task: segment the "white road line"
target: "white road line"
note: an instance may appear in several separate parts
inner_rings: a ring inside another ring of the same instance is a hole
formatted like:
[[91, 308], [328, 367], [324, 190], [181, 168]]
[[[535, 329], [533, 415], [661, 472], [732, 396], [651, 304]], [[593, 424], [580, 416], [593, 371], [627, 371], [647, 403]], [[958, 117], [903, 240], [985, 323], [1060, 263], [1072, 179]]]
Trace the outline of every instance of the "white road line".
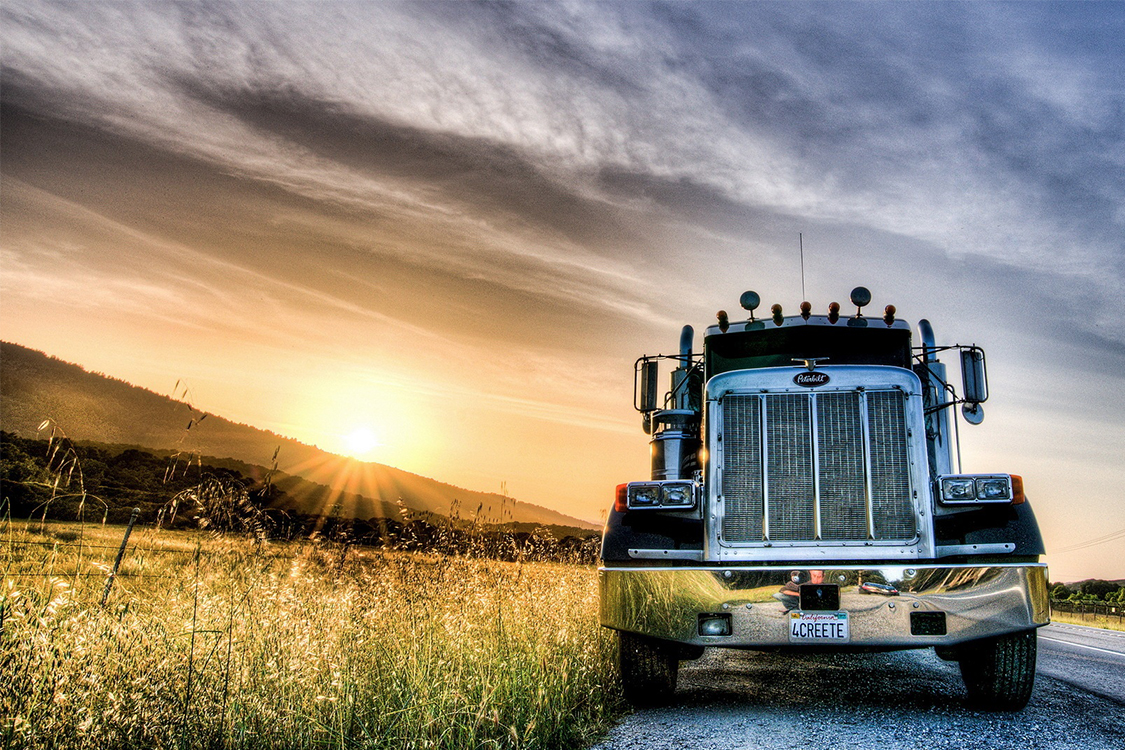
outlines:
[[1125, 637], [1125, 632], [1105, 629], [1100, 627], [1058, 622], [1051, 622], [1050, 627], [1062, 630], [1073, 630], [1083, 632], [1097, 631], [1105, 635], [1112, 637]]
[[1039, 635], [1039, 640], [1045, 640], [1081, 648], [1102, 652], [1118, 656], [1125, 656], [1122, 652], [1085, 645]]
[[1074, 625], [1066, 623], [1051, 622], [1048, 627], [1054, 630], [1083, 633], [1097, 632], [1102, 637], [1112, 640], [1125, 640], [1125, 632], [1111, 630], [1090, 626]]

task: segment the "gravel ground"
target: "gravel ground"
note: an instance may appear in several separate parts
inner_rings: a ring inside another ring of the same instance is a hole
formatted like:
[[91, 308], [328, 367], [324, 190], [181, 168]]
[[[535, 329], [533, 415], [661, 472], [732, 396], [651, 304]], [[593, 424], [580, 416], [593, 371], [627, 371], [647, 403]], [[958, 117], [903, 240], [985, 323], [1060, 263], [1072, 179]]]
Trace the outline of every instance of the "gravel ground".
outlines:
[[676, 706], [639, 711], [626, 718], [595, 750], [660, 750], [778, 750], [784, 748], [884, 748], [1052, 750], [1056, 749], [1119, 750], [1125, 747], [1125, 704], [1095, 695], [1039, 673], [1030, 705], [1019, 713], [978, 712], [965, 708], [963, 684], [956, 664], [941, 661], [931, 650], [862, 655], [785, 655], [710, 649], [702, 660], [682, 664]]

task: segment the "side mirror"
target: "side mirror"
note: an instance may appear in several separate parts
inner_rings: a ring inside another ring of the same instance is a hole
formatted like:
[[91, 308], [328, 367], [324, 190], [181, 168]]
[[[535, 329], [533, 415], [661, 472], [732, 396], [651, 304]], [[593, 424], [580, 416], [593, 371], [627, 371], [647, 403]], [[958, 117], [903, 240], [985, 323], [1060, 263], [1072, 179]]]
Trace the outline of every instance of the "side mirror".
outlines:
[[970, 404], [978, 404], [987, 400], [988, 392], [985, 356], [983, 349], [974, 346], [961, 350], [961, 366], [963, 382], [963, 399]]
[[638, 410], [644, 413], [652, 412], [657, 409], [658, 387], [658, 363], [654, 361], [645, 361], [641, 364], [640, 373], [640, 386], [639, 390], [640, 400]]

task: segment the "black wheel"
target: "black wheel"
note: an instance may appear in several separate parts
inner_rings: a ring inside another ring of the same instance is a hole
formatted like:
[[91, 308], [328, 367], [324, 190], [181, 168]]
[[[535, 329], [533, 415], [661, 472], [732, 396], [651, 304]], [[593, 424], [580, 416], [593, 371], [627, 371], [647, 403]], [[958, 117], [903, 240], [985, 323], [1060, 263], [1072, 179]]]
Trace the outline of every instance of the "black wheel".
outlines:
[[618, 660], [624, 695], [627, 701], [637, 707], [664, 705], [670, 702], [675, 691], [679, 661], [674, 650], [659, 640], [628, 632], [618, 631]]
[[967, 644], [960, 649], [960, 670], [966, 686], [970, 705], [988, 710], [1018, 711], [1024, 708], [1029, 701], [1034, 683], [1037, 647], [1037, 633], [1033, 630], [1003, 636]]

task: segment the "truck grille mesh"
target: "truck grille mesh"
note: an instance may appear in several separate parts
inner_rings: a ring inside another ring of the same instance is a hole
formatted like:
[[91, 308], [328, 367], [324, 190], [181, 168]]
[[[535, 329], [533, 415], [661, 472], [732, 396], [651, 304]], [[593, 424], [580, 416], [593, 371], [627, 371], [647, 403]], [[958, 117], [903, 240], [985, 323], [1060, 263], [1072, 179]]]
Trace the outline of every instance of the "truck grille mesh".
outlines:
[[867, 518], [865, 498], [865, 469], [862, 431], [860, 427], [860, 409], [859, 394], [854, 392], [819, 394], [816, 400], [819, 434], [818, 448], [820, 485], [820, 507], [822, 523], [822, 538], [833, 540], [863, 540], [867, 538]]
[[870, 441], [872, 476], [872, 498], [875, 538], [903, 539], [913, 537], [915, 533], [914, 517], [910, 501], [909, 469], [905, 443], [906, 429], [902, 396], [895, 392], [873, 392], [868, 395], [869, 422], [871, 433]]
[[[758, 539], [762, 538], [763, 502], [763, 486], [761, 466], [761, 399], [754, 397], [729, 396], [724, 401], [725, 435], [725, 449], [730, 456], [760, 457], [756, 460], [738, 460], [739, 471], [723, 471], [722, 487], [724, 497], [732, 499], [727, 501], [727, 515], [723, 523], [723, 534], [733, 539]], [[736, 512], [731, 513], [732, 508], [737, 508]]]
[[760, 542], [827, 541], [906, 541], [914, 538], [916, 532], [909, 478], [904, 396], [900, 391], [832, 392], [766, 395], [729, 394], [723, 398], [722, 450], [723, 540], [729, 542]]
[[767, 455], [767, 471], [766, 475], [769, 533], [770, 539], [811, 539], [814, 531], [813, 504], [777, 503], [776, 498], [812, 498], [814, 490], [812, 464], [811, 420], [807, 397], [801, 394], [773, 396], [766, 399], [767, 429], [766, 433]]

